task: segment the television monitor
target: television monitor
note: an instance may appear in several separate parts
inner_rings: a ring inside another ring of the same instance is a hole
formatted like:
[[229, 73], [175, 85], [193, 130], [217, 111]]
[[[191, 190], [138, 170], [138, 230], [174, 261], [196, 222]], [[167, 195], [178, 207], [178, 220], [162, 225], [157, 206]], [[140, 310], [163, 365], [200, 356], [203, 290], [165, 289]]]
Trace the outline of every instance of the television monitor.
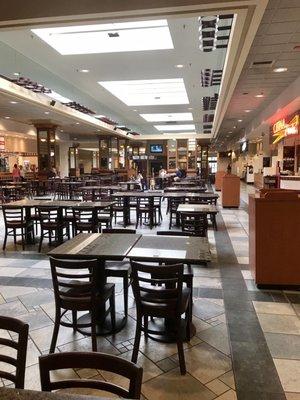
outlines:
[[150, 152], [153, 153], [163, 153], [163, 146], [160, 144], [153, 144], [151, 145], [150, 146]]

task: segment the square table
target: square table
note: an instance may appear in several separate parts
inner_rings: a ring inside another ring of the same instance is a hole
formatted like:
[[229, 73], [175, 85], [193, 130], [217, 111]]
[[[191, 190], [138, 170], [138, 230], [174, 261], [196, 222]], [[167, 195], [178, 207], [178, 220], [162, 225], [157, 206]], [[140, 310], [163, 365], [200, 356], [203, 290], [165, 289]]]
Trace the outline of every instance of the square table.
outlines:
[[[99, 267], [96, 272], [97, 287], [100, 289], [106, 284], [105, 269], [105, 260], [123, 260], [131, 249], [141, 236], [140, 234], [125, 234], [81, 233], [70, 240], [50, 251], [48, 255], [55, 258], [74, 259], [99, 259]], [[115, 333], [121, 330], [126, 323], [126, 318], [117, 313], [116, 318], [116, 327], [114, 331], [111, 326], [111, 321], [104, 318], [105, 312], [105, 304], [99, 311], [99, 316], [96, 329], [97, 335], [106, 335], [110, 333]], [[86, 323], [90, 323], [90, 315], [86, 314], [78, 319], [82, 324]], [[85, 334], [90, 334], [90, 331], [83, 328], [79, 329], [79, 331]]]

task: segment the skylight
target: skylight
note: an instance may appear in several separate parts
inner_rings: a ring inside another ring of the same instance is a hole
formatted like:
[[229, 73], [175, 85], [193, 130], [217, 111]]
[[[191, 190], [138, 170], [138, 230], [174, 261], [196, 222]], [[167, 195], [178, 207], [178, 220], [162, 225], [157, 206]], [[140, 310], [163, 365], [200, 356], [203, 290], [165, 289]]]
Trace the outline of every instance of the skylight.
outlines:
[[189, 104], [184, 82], [182, 78], [178, 78], [174, 79], [162, 79], [140, 80], [118, 81], [113, 81], [97, 82], [102, 86], [127, 105], [130, 106], [153, 105], [158, 105]]
[[157, 113], [155, 114], [140, 114], [140, 116], [149, 122], [154, 122], [173, 121], [192, 121], [193, 117], [192, 113]]
[[157, 130], [162, 131], [181, 131], [183, 132], [188, 131], [195, 130], [195, 125], [193, 124], [177, 125], [156, 125], [154, 126]]
[[140, 51], [170, 49], [174, 48], [168, 25], [167, 19], [162, 20], [142, 21], [89, 25], [33, 29], [32, 31], [49, 45], [62, 55], [82, 54], [105, 53]]

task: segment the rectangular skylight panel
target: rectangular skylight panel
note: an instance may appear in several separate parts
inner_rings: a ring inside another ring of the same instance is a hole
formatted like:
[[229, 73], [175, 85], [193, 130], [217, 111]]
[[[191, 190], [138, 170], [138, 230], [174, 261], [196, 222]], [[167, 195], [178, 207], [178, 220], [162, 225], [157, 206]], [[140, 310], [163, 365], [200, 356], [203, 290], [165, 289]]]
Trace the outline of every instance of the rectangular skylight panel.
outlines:
[[155, 50], [170, 49], [174, 48], [168, 25], [167, 20], [155, 20], [151, 21], [141, 21], [112, 24], [103, 24], [79, 26], [50, 28], [32, 29], [33, 32], [62, 55], [104, 53], [139, 51]]
[[156, 105], [189, 104], [184, 82], [182, 78], [178, 78], [174, 79], [164, 79], [142, 80], [118, 81], [97, 82], [102, 86], [127, 105], [129, 106]]
[[140, 114], [140, 116], [149, 122], [155, 122], [174, 121], [192, 121], [193, 117], [192, 113], [157, 113], [155, 114]]
[[189, 131], [193, 131], [195, 130], [195, 126], [196, 125], [192, 124], [176, 125], [178, 124], [174, 125], [157, 125], [153, 126], [158, 130], [161, 131], [183, 131], [181, 132]]

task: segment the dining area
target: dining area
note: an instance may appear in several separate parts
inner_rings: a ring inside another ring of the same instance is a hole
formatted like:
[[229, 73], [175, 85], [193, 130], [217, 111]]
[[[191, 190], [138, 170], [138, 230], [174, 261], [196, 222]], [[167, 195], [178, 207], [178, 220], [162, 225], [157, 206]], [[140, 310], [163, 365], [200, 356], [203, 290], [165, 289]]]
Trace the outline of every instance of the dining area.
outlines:
[[[209, 268], [212, 256], [207, 232], [216, 229], [214, 217], [218, 214], [217, 195], [201, 185], [200, 191], [195, 184], [196, 191], [172, 191], [158, 189], [142, 191], [124, 183], [120, 185], [105, 185], [100, 197], [86, 200], [80, 192], [76, 200], [59, 198], [51, 191], [42, 196], [29, 196], [2, 204], [3, 219], [5, 230], [3, 249], [7, 255], [21, 246], [26, 258], [38, 253], [43, 267], [39, 273], [43, 278], [47, 275], [47, 294], [51, 303], [51, 330], [47, 328], [47, 344], [38, 359], [39, 385], [41, 389], [36, 398], [51, 399], [51, 395], [42, 392], [57, 391], [52, 399], [64, 399], [64, 391], [92, 394], [96, 391], [100, 393], [108, 391], [124, 398], [135, 399], [141, 398], [144, 356], [140, 349], [152, 341], [156, 347], [170, 346], [177, 351], [179, 375], [186, 376], [185, 346], [194, 340], [197, 330], [193, 315], [193, 280], [195, 268]], [[34, 334], [30, 334], [31, 326], [11, 316], [0, 316], [0, 332], [5, 332], [8, 337], [0, 338], [0, 378], [4, 383], [8, 380], [19, 390], [18, 399], [35, 397], [35, 392], [25, 391], [26, 350], [32, 341], [36, 345]], [[74, 372], [86, 369], [104, 370], [109, 377], [119, 373], [123, 378], [103, 381], [97, 377], [97, 383], [92, 379], [74, 379], [50, 382], [50, 368], [60, 377], [59, 370], [71, 368]], [[85, 342], [84, 351], [64, 351], [61, 347], [61, 333], [78, 336]], [[1, 354], [1, 349], [5, 346], [22, 351], [17, 351], [16, 358]], [[118, 351], [106, 354], [102, 346], [103, 340]], [[129, 383], [126, 393], [124, 388], [115, 387], [114, 382], [124, 382], [124, 375]], [[0, 387], [0, 395], [10, 400], [9, 390]], [[122, 358], [122, 349], [129, 350], [130, 357]], [[124, 346], [120, 341], [129, 333], [130, 338]], [[32, 268], [32, 279], [37, 281]], [[19, 341], [14, 341], [17, 332]], [[175, 198], [176, 210], [172, 202]], [[2, 372], [1, 366], [7, 364]]]

